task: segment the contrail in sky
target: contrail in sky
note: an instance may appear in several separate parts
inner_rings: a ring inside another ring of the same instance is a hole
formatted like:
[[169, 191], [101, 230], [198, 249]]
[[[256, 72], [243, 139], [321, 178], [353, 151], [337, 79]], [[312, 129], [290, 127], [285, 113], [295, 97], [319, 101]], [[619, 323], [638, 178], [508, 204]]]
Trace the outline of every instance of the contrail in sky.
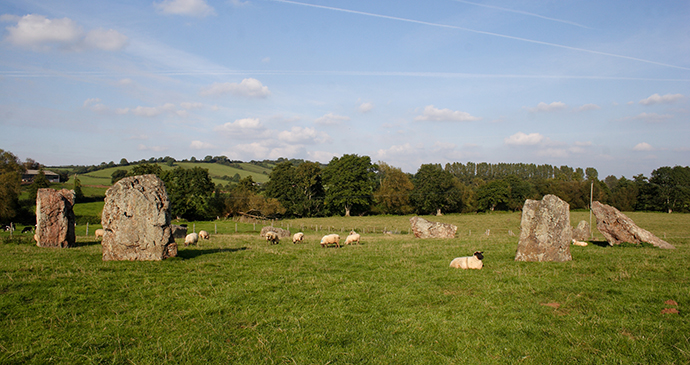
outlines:
[[454, 0], [454, 1], [467, 4], [489, 8], [498, 10], [536, 17], [548, 20], [559, 22], [576, 26], [588, 29], [593, 29], [589, 27], [575, 22], [566, 20], [548, 17], [537, 14], [524, 11], [517, 10], [495, 6], [478, 3], [462, 0]]
[[480, 34], [509, 39], [530, 43], [583, 52], [600, 55], [630, 60], [667, 67], [685, 70], [690, 70], [690, 68], [674, 65], [633, 57], [610, 53], [592, 50], [536, 40], [480, 30], [450, 25], [397, 17], [379, 14], [333, 7], [306, 3], [288, 0], [270, 0], [272, 1], [323, 9], [348, 13], [386, 19], [406, 22], [443, 28], [460, 30]]

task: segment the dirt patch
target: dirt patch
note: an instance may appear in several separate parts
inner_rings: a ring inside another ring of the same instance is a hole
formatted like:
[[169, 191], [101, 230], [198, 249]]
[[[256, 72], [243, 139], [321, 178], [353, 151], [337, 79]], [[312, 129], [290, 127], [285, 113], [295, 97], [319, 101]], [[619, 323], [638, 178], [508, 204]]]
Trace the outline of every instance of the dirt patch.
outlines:
[[667, 305], [678, 306], [678, 303], [675, 301], [670, 299], [666, 301], [663, 303]]
[[662, 314], [677, 314], [680, 312], [675, 308], [666, 308], [661, 311]]
[[560, 306], [560, 304], [555, 302], [550, 302], [552, 303], [540, 303], [540, 305], [545, 306], [551, 307], [555, 309], [558, 309]]

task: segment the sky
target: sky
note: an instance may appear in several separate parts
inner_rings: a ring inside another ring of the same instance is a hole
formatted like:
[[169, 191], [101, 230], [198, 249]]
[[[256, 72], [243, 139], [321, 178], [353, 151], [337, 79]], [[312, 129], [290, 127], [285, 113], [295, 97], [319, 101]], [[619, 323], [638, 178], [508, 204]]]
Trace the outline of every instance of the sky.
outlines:
[[0, 4], [0, 148], [47, 165], [88, 165], [171, 156], [178, 160], [222, 155], [241, 161], [294, 158], [325, 163], [344, 154], [364, 155], [414, 174], [421, 164], [463, 162], [530, 163], [598, 169], [599, 177], [649, 175], [658, 167], [690, 164], [690, 1], [476, 0], [387, 1], [331, 0], [3, 0]]

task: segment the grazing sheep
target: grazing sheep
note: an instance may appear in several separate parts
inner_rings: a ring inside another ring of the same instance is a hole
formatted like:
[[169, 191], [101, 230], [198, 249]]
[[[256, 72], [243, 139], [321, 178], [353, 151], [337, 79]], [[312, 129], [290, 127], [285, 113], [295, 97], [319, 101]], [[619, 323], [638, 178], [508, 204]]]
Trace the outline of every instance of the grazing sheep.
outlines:
[[483, 266], [483, 252], [477, 251], [471, 256], [459, 257], [452, 260], [449, 266], [455, 268], [468, 269], [481, 269]]
[[94, 234], [96, 238], [103, 238], [105, 233], [104, 229], [96, 229]]
[[278, 244], [280, 243], [280, 239], [278, 234], [276, 232], [268, 231], [270, 232], [266, 232], [265, 237], [266, 237], [266, 241], [271, 244]]
[[322, 247], [326, 247], [331, 244], [333, 244], [338, 248], [340, 247], [339, 240], [340, 240], [340, 236], [336, 234], [328, 234], [330, 235], [323, 236], [323, 237], [320, 243]]
[[33, 226], [27, 226], [22, 229], [21, 233], [29, 233], [33, 232], [34, 228]]
[[292, 240], [293, 240], [293, 244], [299, 243], [303, 242], [304, 236], [305, 235], [301, 232], [299, 232], [294, 234]]
[[581, 246], [583, 247], [588, 246], [588, 244], [587, 242], [579, 241], [575, 239], [573, 239], [572, 242], [573, 245], [577, 246]]
[[198, 233], [199, 237], [199, 238], [208, 240], [210, 237], [208, 232], [204, 230], [202, 230]]
[[351, 231], [347, 237], [345, 243], [347, 245], [349, 245], [355, 243], [359, 244], [361, 236], [354, 231]]
[[191, 233], [186, 236], [185, 239], [184, 245], [187, 246], [191, 244], [191, 245], [195, 245], [197, 244], [199, 239], [199, 235], [196, 233]]

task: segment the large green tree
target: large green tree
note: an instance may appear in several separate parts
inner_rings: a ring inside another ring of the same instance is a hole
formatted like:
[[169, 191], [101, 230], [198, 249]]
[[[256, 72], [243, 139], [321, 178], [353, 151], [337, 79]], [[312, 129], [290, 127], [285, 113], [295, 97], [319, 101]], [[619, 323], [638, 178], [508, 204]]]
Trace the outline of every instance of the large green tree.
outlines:
[[344, 212], [345, 216], [350, 216], [352, 212], [361, 213], [367, 212], [373, 201], [373, 194], [375, 186], [375, 173], [376, 167], [372, 164], [369, 156], [358, 156], [354, 154], [346, 154], [340, 158], [334, 157], [329, 163], [327, 167], [323, 169], [323, 183], [326, 194], [325, 197], [325, 204], [331, 212]]
[[414, 189], [410, 197], [410, 202], [418, 213], [423, 214], [427, 214], [458, 211], [462, 209], [462, 200], [463, 193], [459, 187], [455, 182], [452, 174], [446, 171], [438, 164], [425, 164], [420, 166], [413, 179]]
[[50, 187], [50, 183], [46, 177], [44, 172], [42, 168], [40, 168], [38, 174], [34, 178], [31, 184], [28, 189], [29, 195], [29, 199], [35, 203], [37, 196], [37, 191], [42, 188], [46, 188]]
[[10, 152], [0, 149], [0, 222], [5, 223], [16, 217], [19, 211], [19, 202], [18, 198], [20, 193], [21, 185], [21, 175], [24, 169], [19, 160], [15, 155]]
[[477, 191], [477, 203], [478, 209], [485, 211], [487, 210], [494, 211], [498, 206], [500, 209], [507, 208], [510, 200], [510, 184], [503, 180], [496, 180], [481, 186]]
[[189, 169], [180, 167], [163, 172], [161, 178], [165, 184], [171, 207], [171, 214], [176, 217], [182, 217], [191, 220], [198, 220], [211, 218], [211, 213], [208, 208], [208, 204], [215, 189], [215, 185], [210, 176], [207, 169], [196, 167]]
[[377, 164], [380, 178], [380, 184], [374, 196], [382, 212], [386, 214], [408, 214], [414, 210], [410, 204], [410, 194], [414, 189], [414, 185], [408, 176], [399, 168], [393, 167], [380, 160]]

